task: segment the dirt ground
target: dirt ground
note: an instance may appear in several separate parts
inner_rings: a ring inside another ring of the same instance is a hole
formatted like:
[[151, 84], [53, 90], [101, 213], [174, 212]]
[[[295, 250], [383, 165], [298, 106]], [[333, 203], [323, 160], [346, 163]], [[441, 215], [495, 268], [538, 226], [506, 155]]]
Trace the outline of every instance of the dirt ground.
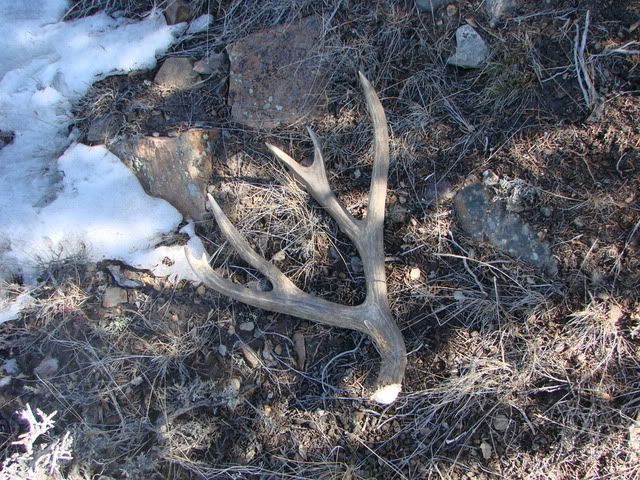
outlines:
[[[378, 370], [378, 357], [372, 342], [363, 335], [250, 308], [205, 289], [128, 270], [144, 286], [127, 290], [127, 303], [104, 309], [104, 291], [115, 283], [105, 264], [89, 265], [78, 259], [47, 265], [36, 293], [38, 303], [20, 320], [0, 325], [0, 361], [15, 359], [19, 375], [0, 389], [0, 451], [4, 459], [21, 450], [13, 443], [26, 428], [16, 413], [29, 405], [46, 413], [56, 411], [55, 426], [38, 442], [51, 445], [70, 433], [73, 453], [50, 477], [76, 479], [196, 478], [395, 479], [561, 479], [640, 478], [640, 0], [520, 2], [515, 11], [493, 27], [481, 0], [460, 0], [433, 13], [418, 12], [412, 1], [192, 1], [198, 13], [212, 12], [216, 19], [209, 32], [177, 46], [168, 54], [199, 58], [251, 33], [316, 14], [324, 20], [323, 52], [332, 69], [328, 87], [329, 114], [311, 125], [322, 140], [332, 187], [355, 216], [363, 212], [370, 176], [371, 128], [355, 73], [362, 70], [380, 94], [391, 132], [391, 161], [385, 241], [390, 304], [409, 351], [405, 382], [399, 399], [387, 408], [368, 402], [363, 394]], [[100, 81], [76, 108], [79, 131], [86, 133], [92, 120], [108, 111], [123, 114], [114, 136], [171, 132], [192, 127], [221, 128], [223, 145], [215, 155], [212, 188], [239, 229], [269, 258], [286, 249], [282, 270], [304, 290], [340, 303], [357, 304], [364, 296], [364, 280], [353, 245], [273, 159], [263, 142], [284, 146], [296, 159], [312, 156], [312, 145], [303, 125], [260, 131], [231, 122], [225, 86], [212, 79], [191, 90], [162, 97], [151, 88], [154, 71]], [[559, 272], [551, 276], [466, 235], [457, 222], [451, 194], [490, 175], [527, 186], [532, 193], [519, 215], [551, 247]], [[482, 69], [462, 70], [445, 65], [455, 46], [455, 29], [466, 23], [473, 25], [489, 45], [490, 59]], [[226, 274], [242, 283], [261, 279], [225, 245], [213, 221], [202, 221], [196, 228]], [[153, 1], [77, 1], [68, 18], [124, 8], [134, 17], [148, 10]], [[581, 89], [576, 70], [576, 32], [584, 28], [590, 12], [585, 54], [595, 95]], [[41, 368], [47, 358], [59, 362], [51, 372]], [[299, 361], [302, 338], [307, 362]]]

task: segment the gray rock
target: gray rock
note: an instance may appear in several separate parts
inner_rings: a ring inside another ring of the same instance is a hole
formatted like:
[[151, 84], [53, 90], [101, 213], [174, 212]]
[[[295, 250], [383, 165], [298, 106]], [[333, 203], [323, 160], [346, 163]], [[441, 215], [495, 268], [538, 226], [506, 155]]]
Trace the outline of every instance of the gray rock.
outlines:
[[488, 48], [482, 37], [469, 25], [463, 25], [456, 30], [456, 52], [448, 58], [447, 63], [449, 65], [469, 69], [481, 67], [485, 62], [488, 56]]
[[235, 121], [252, 127], [270, 129], [281, 125], [308, 121], [326, 114], [327, 110], [326, 88], [328, 79], [328, 72], [326, 62], [322, 61], [320, 47], [322, 36], [322, 21], [317, 15], [306, 18], [295, 24], [261, 31], [248, 36], [234, 43], [228, 47], [230, 66], [229, 91], [228, 100], [231, 107], [231, 117]]
[[541, 242], [535, 232], [515, 214], [507, 212], [504, 202], [492, 200], [490, 192], [480, 184], [476, 183], [466, 187], [455, 196], [454, 203], [459, 222], [466, 233], [476, 240], [481, 241], [486, 240], [498, 249], [524, 261], [552, 275], [557, 274], [557, 261], [552, 257], [550, 248], [547, 242]]
[[146, 192], [151, 195], [165, 199], [180, 211], [184, 216], [200, 221], [206, 214], [206, 187], [212, 172], [212, 158], [216, 143], [219, 137], [219, 131], [215, 129], [206, 130], [200, 129], [193, 129], [181, 133], [174, 137], [144, 137], [127, 139], [112, 144], [109, 148], [117, 156], [135, 173]]
[[190, 6], [183, 1], [179, 0], [173, 0], [165, 9], [164, 13], [167, 25], [174, 25], [178, 23], [186, 22], [194, 18], [194, 13]]
[[516, 0], [485, 0], [485, 7], [487, 14], [490, 18], [492, 27], [496, 25], [499, 20], [506, 15], [510, 14], [514, 10], [516, 6]]
[[105, 290], [102, 301], [102, 306], [105, 308], [112, 308], [123, 303], [128, 303], [128, 298], [127, 291], [121, 288], [117, 287], [109, 287]]
[[161, 87], [168, 89], [185, 89], [195, 84], [198, 78], [197, 74], [193, 69], [193, 63], [191, 59], [182, 57], [170, 57], [165, 60], [154, 78], [155, 83]]
[[450, 3], [450, 0], [416, 0], [415, 4], [419, 11], [426, 12], [434, 12], [438, 9]]
[[248, 322], [243, 322], [239, 324], [239, 330], [241, 331], [250, 332], [254, 330], [255, 326], [254, 322], [250, 321], [246, 321]]

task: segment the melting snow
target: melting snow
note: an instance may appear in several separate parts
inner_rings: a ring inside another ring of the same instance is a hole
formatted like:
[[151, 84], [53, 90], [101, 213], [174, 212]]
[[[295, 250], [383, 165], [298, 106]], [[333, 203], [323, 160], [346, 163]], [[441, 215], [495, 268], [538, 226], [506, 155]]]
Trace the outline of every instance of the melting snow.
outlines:
[[[40, 266], [48, 261], [81, 254], [89, 260], [117, 259], [139, 268], [147, 268], [159, 275], [172, 275], [188, 279], [195, 278], [184, 257], [182, 247], [155, 247], [162, 233], [174, 232], [183, 218], [168, 202], [146, 195], [134, 175], [112, 154], [103, 147], [90, 147], [72, 142], [68, 131], [72, 121], [71, 106], [87, 92], [94, 82], [112, 75], [156, 67], [156, 57], [166, 51], [184, 30], [186, 25], [167, 26], [162, 15], [156, 11], [141, 21], [110, 17], [103, 13], [72, 21], [60, 20], [68, 6], [65, 0], [21, 0], [0, 3], [0, 131], [16, 133], [13, 141], [0, 150], [0, 281], [21, 274], [28, 283], [34, 280]], [[191, 247], [202, 248], [198, 239], [192, 238]], [[172, 262], [162, 261], [168, 256]]]

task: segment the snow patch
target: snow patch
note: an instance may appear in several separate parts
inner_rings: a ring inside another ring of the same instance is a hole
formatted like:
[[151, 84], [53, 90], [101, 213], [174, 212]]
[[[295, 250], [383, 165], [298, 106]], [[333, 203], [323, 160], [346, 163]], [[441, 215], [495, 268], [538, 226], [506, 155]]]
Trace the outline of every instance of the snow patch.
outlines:
[[[106, 259], [120, 260], [139, 268], [150, 268], [155, 274], [195, 280], [184, 255], [184, 247], [155, 247], [163, 233], [175, 231], [182, 219], [178, 211], [165, 201], [147, 196], [135, 176], [112, 154], [103, 147], [91, 147], [73, 143], [68, 131], [72, 121], [71, 108], [87, 91], [92, 84], [111, 75], [155, 67], [157, 56], [165, 52], [187, 28], [186, 23], [168, 27], [160, 12], [153, 12], [142, 21], [111, 17], [103, 13], [67, 22], [59, 20], [68, 7], [67, 1], [57, 0], [0, 2], [0, 25], [3, 33], [0, 37], [0, 130], [16, 134], [13, 141], [0, 150], [0, 280], [21, 274], [26, 282], [33, 282], [41, 265], [50, 260], [80, 255], [91, 261]], [[0, 322], [15, 314], [14, 310], [1, 310]], [[197, 238], [191, 238], [190, 247], [198, 249], [202, 246]], [[186, 229], [193, 236], [193, 229]]]

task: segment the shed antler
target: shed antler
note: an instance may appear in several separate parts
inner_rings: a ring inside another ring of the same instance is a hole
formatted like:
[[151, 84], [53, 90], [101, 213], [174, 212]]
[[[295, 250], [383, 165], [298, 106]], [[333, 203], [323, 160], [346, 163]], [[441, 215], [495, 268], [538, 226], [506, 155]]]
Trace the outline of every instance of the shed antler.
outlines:
[[357, 330], [371, 336], [382, 359], [376, 387], [371, 399], [380, 403], [388, 404], [394, 401], [400, 391], [406, 365], [406, 349], [402, 335], [391, 314], [388, 302], [384, 263], [383, 228], [389, 159], [389, 141], [385, 113], [378, 97], [368, 80], [359, 72], [360, 81], [374, 128], [374, 162], [366, 217], [361, 220], [354, 218], [338, 200], [330, 188], [318, 139], [312, 131], [308, 130], [314, 145], [314, 162], [309, 166], [303, 166], [277, 147], [267, 144], [270, 151], [286, 165], [314, 198], [336, 221], [340, 228], [356, 246], [362, 260], [367, 286], [365, 302], [356, 306], [348, 306], [334, 303], [309, 294], [301, 290], [275, 266], [256, 253], [229, 220], [213, 197], [208, 195], [210, 207], [222, 232], [246, 262], [259, 271], [271, 282], [273, 289], [267, 292], [258, 292], [224, 278], [212, 270], [205, 255], [197, 259], [187, 248], [186, 253], [190, 264], [205, 285], [233, 299], [258, 308], [294, 316], [327, 325]]

